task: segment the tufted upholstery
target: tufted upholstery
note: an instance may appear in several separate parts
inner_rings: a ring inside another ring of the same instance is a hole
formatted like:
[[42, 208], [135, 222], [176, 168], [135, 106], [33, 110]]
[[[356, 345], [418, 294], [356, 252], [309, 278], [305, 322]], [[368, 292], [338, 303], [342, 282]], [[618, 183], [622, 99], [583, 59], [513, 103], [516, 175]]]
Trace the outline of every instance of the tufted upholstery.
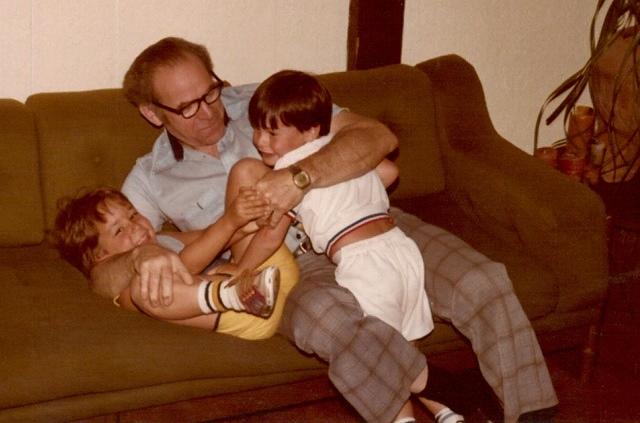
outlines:
[[0, 247], [28, 244], [36, 244], [42, 242], [44, 232], [43, 207], [40, 184], [38, 142], [31, 111], [21, 103], [15, 100], [3, 99], [0, 102], [0, 132], [2, 136], [0, 144], [0, 202], [2, 209], [2, 219], [0, 219]]
[[[278, 402], [266, 403], [256, 389], [281, 389], [294, 383], [306, 383], [327, 372], [324, 364], [301, 353], [279, 335], [264, 341], [251, 342], [153, 320], [139, 314], [122, 311], [90, 292], [81, 274], [59, 258], [43, 239], [54, 218], [57, 198], [75, 193], [79, 188], [105, 184], [119, 186], [138, 156], [148, 152], [158, 130], [148, 125], [124, 99], [118, 89], [34, 94], [23, 104], [14, 100], [0, 100], [0, 200], [2, 217], [0, 224], [0, 421], [65, 421], [110, 414], [109, 421], [117, 421], [128, 410], [153, 413], [157, 406], [189, 399], [181, 418], [162, 412], [133, 421], [203, 421], [313, 400], [314, 389], [295, 389], [277, 397]], [[366, 71], [340, 72], [321, 76], [338, 104], [383, 121], [399, 136], [400, 147], [394, 156], [402, 174], [391, 195], [392, 203], [458, 235], [486, 255], [506, 265], [515, 290], [544, 347], [564, 348], [583, 344], [588, 326], [594, 321], [604, 291], [606, 272], [604, 209], [597, 196], [514, 147], [492, 129], [481, 86], [473, 67], [458, 56], [445, 56], [412, 66], [398, 65]], [[435, 331], [419, 345], [428, 354], [464, 350], [466, 343], [447, 322], [437, 321]], [[188, 412], [199, 397], [222, 398], [217, 407], [208, 407], [203, 415]], [[243, 394], [241, 406], [234, 408], [232, 400]]]

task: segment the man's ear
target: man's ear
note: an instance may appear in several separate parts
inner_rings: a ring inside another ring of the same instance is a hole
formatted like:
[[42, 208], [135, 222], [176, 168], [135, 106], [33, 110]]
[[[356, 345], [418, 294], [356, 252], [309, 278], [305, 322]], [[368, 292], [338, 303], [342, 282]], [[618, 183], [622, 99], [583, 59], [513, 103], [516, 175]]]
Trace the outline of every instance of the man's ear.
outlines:
[[157, 127], [164, 125], [160, 119], [151, 105], [147, 104], [138, 105], [138, 109], [141, 115], [152, 124]]

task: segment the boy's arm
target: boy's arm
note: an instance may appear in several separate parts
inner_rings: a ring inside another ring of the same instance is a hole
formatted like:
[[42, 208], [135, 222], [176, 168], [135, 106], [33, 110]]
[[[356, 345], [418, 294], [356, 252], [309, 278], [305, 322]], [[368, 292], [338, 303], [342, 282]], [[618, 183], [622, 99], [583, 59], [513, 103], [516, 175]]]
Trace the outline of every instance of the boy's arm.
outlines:
[[[374, 169], [382, 160], [385, 156], [392, 152], [398, 145], [397, 137], [384, 125], [377, 120], [365, 117], [349, 111], [344, 110], [332, 118], [331, 129], [335, 134], [331, 142], [318, 151], [297, 163], [300, 168], [308, 173], [311, 183], [309, 189], [328, 186], [354, 178]], [[264, 193], [272, 202], [274, 210], [270, 223], [273, 227], [287, 211], [295, 207], [302, 199], [305, 193], [294, 185], [290, 171], [285, 168], [265, 174], [257, 185], [258, 190]]]
[[[193, 243], [203, 234], [205, 230], [177, 231], [164, 231], [159, 233], [165, 235], [178, 239], [185, 246]], [[256, 232], [260, 227], [253, 221], [246, 224], [234, 232], [227, 244], [227, 248], [241, 239]]]
[[248, 269], [255, 269], [274, 253], [282, 244], [292, 221], [289, 216], [285, 216], [274, 228], [267, 226], [263, 227], [256, 232], [248, 246], [238, 261], [237, 266], [238, 272]]
[[253, 188], [241, 187], [235, 199], [230, 202], [221, 218], [209, 226], [180, 252], [180, 258], [191, 273], [197, 274], [203, 271], [212, 260], [229, 247], [231, 240], [235, 239], [234, 235], [254, 219], [262, 218], [268, 210], [268, 204], [265, 199], [258, 195]]
[[210, 225], [189, 243], [179, 254], [184, 264], [192, 274], [198, 274], [204, 270], [211, 262], [218, 255], [228, 248], [229, 241], [238, 228], [226, 214], [225, 214], [214, 223]]

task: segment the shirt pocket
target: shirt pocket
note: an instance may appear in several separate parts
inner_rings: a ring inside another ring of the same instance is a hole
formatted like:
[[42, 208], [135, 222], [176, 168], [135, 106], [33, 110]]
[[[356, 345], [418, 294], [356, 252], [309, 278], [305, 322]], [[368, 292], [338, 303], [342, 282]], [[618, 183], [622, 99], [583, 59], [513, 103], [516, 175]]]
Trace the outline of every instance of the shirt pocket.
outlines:
[[224, 211], [224, 192], [216, 189], [214, 187], [210, 187], [191, 204], [189, 204], [184, 215], [185, 222], [185, 226], [191, 229], [203, 229], [211, 224], [221, 217]]

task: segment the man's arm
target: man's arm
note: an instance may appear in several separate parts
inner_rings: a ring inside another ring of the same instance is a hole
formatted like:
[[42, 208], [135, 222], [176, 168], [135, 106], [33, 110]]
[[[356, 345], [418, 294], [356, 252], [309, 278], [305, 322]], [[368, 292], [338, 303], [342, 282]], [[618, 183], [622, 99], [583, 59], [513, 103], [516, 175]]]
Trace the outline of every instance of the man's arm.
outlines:
[[297, 165], [309, 174], [311, 181], [311, 188], [330, 186], [360, 176], [373, 169], [389, 154], [398, 146], [397, 137], [384, 125], [377, 120], [362, 116], [345, 110], [334, 117], [331, 124], [331, 131], [335, 133], [331, 142], [314, 154], [300, 161]]
[[[376, 120], [347, 111], [342, 111], [332, 119], [331, 129], [335, 134], [331, 142], [315, 153], [296, 163], [300, 168], [307, 172], [310, 177], [311, 183], [308, 189], [328, 186], [357, 177], [373, 169], [390, 153], [397, 147], [398, 141], [395, 135], [384, 125]], [[257, 185], [258, 190], [264, 193], [271, 203], [274, 210], [270, 223], [274, 227], [285, 212], [291, 209], [301, 201], [304, 192], [293, 184], [291, 174], [287, 168], [265, 174]]]
[[182, 263], [178, 255], [164, 248], [154, 244], [145, 244], [125, 253], [117, 255], [97, 264], [91, 271], [91, 277], [90, 286], [93, 291], [100, 295], [110, 298], [114, 298], [130, 285], [131, 281], [136, 275], [140, 275], [140, 295], [150, 301], [153, 306], [160, 304], [167, 305], [173, 301], [173, 280], [178, 280], [188, 285], [193, 283], [192, 277]]

